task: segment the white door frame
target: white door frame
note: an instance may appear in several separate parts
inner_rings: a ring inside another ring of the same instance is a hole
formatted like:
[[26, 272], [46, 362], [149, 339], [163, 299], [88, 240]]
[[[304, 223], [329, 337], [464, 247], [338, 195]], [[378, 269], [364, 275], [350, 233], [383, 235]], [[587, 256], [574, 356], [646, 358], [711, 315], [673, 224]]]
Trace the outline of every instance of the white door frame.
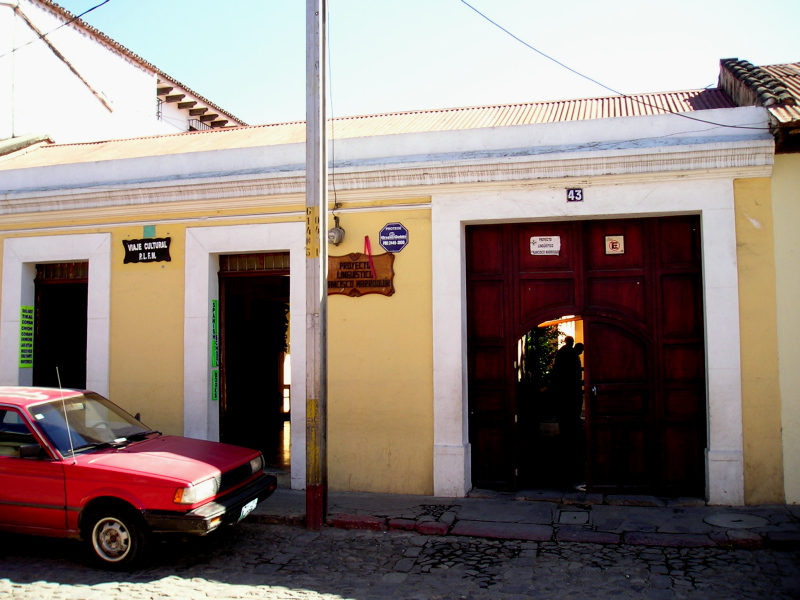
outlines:
[[553, 185], [503, 191], [492, 190], [433, 195], [432, 202], [434, 372], [434, 493], [438, 496], [463, 496], [472, 488], [468, 417], [465, 251], [464, 231], [467, 224], [582, 219], [599, 219], [701, 214], [707, 402], [706, 495], [711, 504], [742, 505], [744, 499], [738, 279], [733, 185], [731, 179], [720, 178], [613, 185], [585, 185], [587, 197], [583, 203], [564, 203], [564, 188]]
[[290, 252], [290, 316], [291, 346], [291, 394], [293, 399], [291, 413], [291, 488], [302, 489], [305, 485], [305, 386], [306, 355], [305, 330], [306, 295], [305, 284], [305, 222], [225, 226], [199, 227], [187, 228], [186, 235], [185, 299], [184, 328], [184, 436], [219, 441], [219, 405], [211, 399], [211, 301], [219, 299], [218, 275], [220, 254], [271, 252]]
[[86, 388], [105, 396], [109, 394], [111, 235], [107, 233], [96, 233], [8, 238], [4, 240], [2, 291], [2, 307], [0, 311], [0, 384], [5, 385], [30, 385], [32, 381], [32, 368], [19, 368], [20, 307], [34, 305], [36, 264], [67, 262], [89, 262], [87, 310]]

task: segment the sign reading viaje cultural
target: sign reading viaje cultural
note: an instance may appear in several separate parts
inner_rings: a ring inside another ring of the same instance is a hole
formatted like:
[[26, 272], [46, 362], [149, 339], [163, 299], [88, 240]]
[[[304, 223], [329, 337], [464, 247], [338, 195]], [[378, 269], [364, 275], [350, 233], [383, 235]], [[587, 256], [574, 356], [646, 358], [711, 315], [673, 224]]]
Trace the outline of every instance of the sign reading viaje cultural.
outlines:
[[122, 241], [125, 251], [124, 264], [131, 263], [141, 263], [167, 261], [171, 261], [170, 250], [171, 237], [164, 238], [156, 238], [125, 240]]
[[409, 233], [407, 228], [400, 223], [388, 223], [383, 227], [379, 233], [379, 242], [385, 251], [395, 253], [399, 252], [408, 244], [409, 238]]
[[390, 296], [394, 293], [393, 281], [394, 275], [393, 266], [394, 254], [388, 253], [377, 255], [370, 255], [359, 253], [353, 253], [342, 256], [329, 256], [328, 261], [329, 268], [328, 275], [328, 295], [342, 294], [353, 297], [357, 297], [367, 294], [379, 294]]

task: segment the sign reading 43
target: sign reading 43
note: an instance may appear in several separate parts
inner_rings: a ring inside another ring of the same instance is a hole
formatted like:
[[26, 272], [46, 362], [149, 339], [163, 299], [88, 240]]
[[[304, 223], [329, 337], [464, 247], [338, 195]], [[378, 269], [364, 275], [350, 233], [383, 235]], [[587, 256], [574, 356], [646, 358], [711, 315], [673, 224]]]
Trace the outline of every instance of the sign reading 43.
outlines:
[[582, 188], [568, 188], [566, 191], [567, 202], [581, 202], [584, 200]]

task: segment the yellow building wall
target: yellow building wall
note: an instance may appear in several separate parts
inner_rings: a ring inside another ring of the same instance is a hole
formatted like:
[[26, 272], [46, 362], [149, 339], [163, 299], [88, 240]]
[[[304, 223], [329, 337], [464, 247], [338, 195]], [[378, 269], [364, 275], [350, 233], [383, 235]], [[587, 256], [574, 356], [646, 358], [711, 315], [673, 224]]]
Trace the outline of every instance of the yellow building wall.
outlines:
[[[329, 296], [329, 411], [328, 456], [330, 489], [423, 494], [433, 493], [433, 460], [432, 287], [430, 210], [413, 208], [417, 204], [430, 202], [425, 198], [396, 201], [357, 202], [348, 206], [359, 211], [340, 214], [347, 238], [339, 247], [328, 245], [330, 255], [364, 251], [364, 236], [370, 236], [373, 254], [383, 253], [377, 234], [388, 222], [401, 222], [409, 231], [409, 245], [395, 255], [394, 296], [368, 295], [358, 298]], [[243, 215], [238, 219], [235, 205], [223, 213], [216, 209], [213, 215], [191, 209], [181, 214], [182, 222], [164, 223], [162, 217], [170, 217], [152, 209], [138, 224], [119, 226], [114, 211], [58, 216], [52, 223], [47, 216], [34, 215], [24, 228], [58, 229], [70, 220], [69, 234], [108, 232], [112, 237], [110, 292], [110, 398], [131, 413], [139, 412], [145, 424], [169, 434], [183, 434], [185, 239], [187, 226], [197, 227], [197, 217], [212, 226], [221, 224], [214, 217], [227, 216], [226, 225], [302, 220], [302, 200], [287, 197], [287, 205], [272, 208], [282, 214]], [[124, 263], [123, 241], [144, 238], [144, 225], [154, 226], [156, 238], [171, 237], [170, 262]], [[286, 208], [298, 214], [288, 218]]]
[[[86, 229], [69, 229], [68, 234], [111, 233], [112, 239], [110, 302], [109, 397], [132, 414], [139, 413], [146, 424], [165, 433], [181, 435], [183, 431], [183, 386], [184, 248], [185, 226], [156, 227], [155, 237], [171, 237], [171, 262], [124, 264], [123, 240], [143, 238], [143, 226], [117, 227], [87, 223]], [[61, 223], [41, 220], [35, 224], [45, 231], [51, 226], [59, 227]], [[13, 234], [3, 237], [17, 237]]]
[[[181, 215], [187, 222], [164, 224], [161, 219], [170, 216], [153, 213], [145, 224], [155, 227], [155, 238], [171, 237], [170, 262], [134, 263], [124, 264], [124, 240], [144, 238], [144, 225], [102, 228], [112, 234], [110, 383], [109, 395], [113, 401], [132, 413], [139, 412], [144, 423], [167, 434], [183, 435], [184, 431], [184, 379], [185, 241], [187, 227], [197, 227], [197, 218], [214, 227], [221, 224], [213, 218], [219, 216], [234, 217], [242, 210], [234, 205], [224, 212], [218, 209], [212, 212], [188, 210]], [[239, 219], [225, 220], [226, 225], [234, 225], [302, 220], [302, 207], [295, 198], [285, 200], [297, 212], [296, 216], [266, 214], [254, 216], [251, 211]]]
[[135, 226], [112, 229], [110, 380], [110, 397], [118, 404], [133, 413], [139, 412], [144, 423], [165, 433], [179, 435], [183, 434], [183, 350], [185, 225], [155, 225], [155, 238], [171, 238], [170, 251], [171, 261], [124, 264], [124, 241], [143, 238], [143, 226]]
[[[0, 254], [3, 240], [10, 237], [29, 237], [31, 230], [54, 231], [53, 235], [68, 234], [107, 233], [111, 235], [109, 386], [109, 397], [132, 414], [139, 412], [144, 423], [167, 434], [183, 435], [184, 349], [185, 236], [187, 227], [196, 227], [198, 222], [219, 225], [215, 218], [224, 215], [226, 225], [273, 222], [298, 221], [303, 219], [302, 197], [288, 197], [264, 209], [264, 213], [254, 217], [252, 209], [234, 204], [226, 210], [201, 208], [196, 205], [169, 206], [172, 212], [163, 212], [162, 207], [143, 208], [137, 218], [116, 208], [22, 215], [6, 228], [12, 232], [0, 237]], [[154, 237], [171, 237], [170, 262], [136, 263], [124, 264], [123, 240], [146, 238], [144, 226], [155, 226]], [[125, 226], [116, 225], [120, 221], [139, 223]], [[183, 221], [166, 223], [175, 219], [176, 212]], [[16, 227], [24, 232], [17, 234], [12, 231]]]
[[800, 154], [780, 154], [775, 157], [772, 180], [772, 198], [775, 223], [775, 258], [777, 274], [777, 316], [781, 404], [785, 502], [791, 504], [800, 504], [800, 368], [800, 267], [800, 176]]
[[373, 254], [384, 253], [378, 242], [378, 233], [388, 223], [399, 222], [409, 230], [409, 244], [394, 256], [394, 296], [371, 294], [360, 297], [329, 295], [328, 438], [329, 483], [332, 490], [422, 494], [433, 494], [432, 277], [430, 211], [426, 209], [345, 214], [340, 222], [347, 235], [340, 247], [328, 246], [330, 256], [364, 251], [364, 237], [369, 235]]
[[784, 502], [781, 426], [781, 400], [778, 370], [775, 251], [770, 179], [756, 179], [738, 180], [734, 182], [740, 310], [744, 466], [745, 503], [750, 504], [780, 503]]

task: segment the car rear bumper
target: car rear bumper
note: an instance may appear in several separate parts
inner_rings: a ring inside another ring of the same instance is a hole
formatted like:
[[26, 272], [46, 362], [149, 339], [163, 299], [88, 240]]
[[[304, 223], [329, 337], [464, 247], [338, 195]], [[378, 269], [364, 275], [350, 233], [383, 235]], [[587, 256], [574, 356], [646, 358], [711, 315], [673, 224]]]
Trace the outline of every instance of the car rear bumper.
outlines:
[[277, 486], [277, 478], [273, 475], [262, 473], [260, 476], [244, 487], [191, 511], [184, 513], [169, 511], [143, 511], [143, 515], [151, 531], [155, 533], [167, 533], [172, 532], [202, 535], [208, 534], [222, 525], [235, 523], [241, 520], [261, 502], [270, 496], [275, 490]]

